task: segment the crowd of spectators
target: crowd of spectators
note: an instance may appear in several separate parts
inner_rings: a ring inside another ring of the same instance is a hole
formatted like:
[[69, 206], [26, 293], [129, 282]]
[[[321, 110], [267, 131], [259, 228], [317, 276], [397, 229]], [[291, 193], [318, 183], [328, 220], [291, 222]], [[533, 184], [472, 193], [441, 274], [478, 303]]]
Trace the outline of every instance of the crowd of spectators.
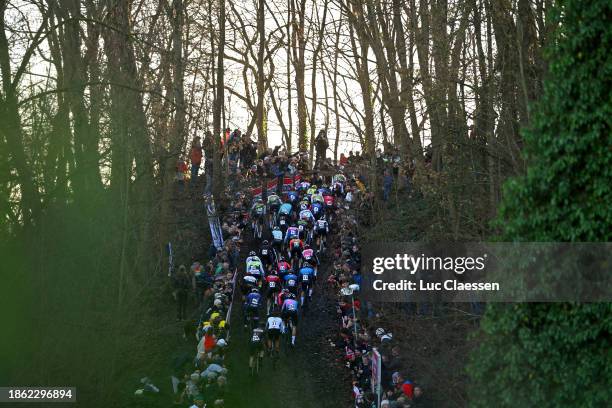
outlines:
[[[338, 316], [338, 332], [330, 342], [338, 351], [343, 363], [350, 372], [352, 380], [351, 384], [355, 407], [376, 407], [377, 397], [372, 388], [372, 360], [375, 349], [381, 356], [381, 407], [393, 408], [418, 407], [430, 407], [428, 399], [421, 388], [406, 371], [406, 362], [402, 359], [401, 340], [393, 338], [393, 334], [388, 330], [374, 325], [377, 315], [371, 302], [362, 302], [360, 297], [362, 261], [362, 256], [358, 238], [358, 227], [360, 223], [360, 210], [371, 199], [371, 195], [366, 192], [357, 195], [351, 200], [342, 202], [338, 215], [339, 234], [335, 238], [333, 249], [335, 261], [327, 283], [338, 296], [336, 311]], [[355, 183], [360, 177], [354, 177], [348, 186], [349, 191], [352, 185], [355, 191], [359, 191]]]

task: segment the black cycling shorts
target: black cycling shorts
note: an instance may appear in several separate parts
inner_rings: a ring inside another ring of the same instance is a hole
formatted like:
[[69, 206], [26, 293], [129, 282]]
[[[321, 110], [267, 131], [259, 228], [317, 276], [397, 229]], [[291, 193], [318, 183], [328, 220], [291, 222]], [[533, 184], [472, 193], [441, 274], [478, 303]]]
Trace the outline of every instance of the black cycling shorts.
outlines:
[[285, 320], [290, 319], [294, 326], [294, 327], [297, 326], [298, 320], [298, 315], [297, 310], [291, 310], [293, 311], [288, 310], [284, 310], [282, 314], [282, 318]]
[[255, 354], [263, 349], [263, 341], [259, 340], [261, 341], [253, 342], [255, 341], [250, 341], [249, 344], [250, 355], [255, 355]]
[[279, 329], [269, 329], [267, 333], [268, 337], [269, 340], [273, 341], [279, 339], [281, 334], [281, 330]]

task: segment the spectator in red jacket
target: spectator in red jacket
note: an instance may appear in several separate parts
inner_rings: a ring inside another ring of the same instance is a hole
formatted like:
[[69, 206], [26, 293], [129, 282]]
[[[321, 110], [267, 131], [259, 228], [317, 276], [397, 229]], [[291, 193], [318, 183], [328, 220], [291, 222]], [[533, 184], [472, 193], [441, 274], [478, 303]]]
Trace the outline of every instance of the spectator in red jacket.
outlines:
[[191, 168], [191, 179], [195, 181], [197, 178], [202, 159], [202, 151], [201, 138], [197, 135], [193, 140], [190, 152]]

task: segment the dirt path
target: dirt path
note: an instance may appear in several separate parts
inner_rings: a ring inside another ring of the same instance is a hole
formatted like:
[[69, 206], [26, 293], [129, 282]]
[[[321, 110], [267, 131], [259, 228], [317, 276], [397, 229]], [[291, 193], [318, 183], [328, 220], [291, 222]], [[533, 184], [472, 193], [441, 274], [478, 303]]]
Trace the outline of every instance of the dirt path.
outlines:
[[[328, 339], [338, 330], [333, 299], [322, 291], [322, 284], [317, 284], [307, 316], [300, 316], [295, 349], [282, 351], [275, 371], [270, 360], [264, 357], [263, 367], [258, 377], [251, 377], [248, 365], [248, 330], [242, 326], [242, 312], [238, 298], [232, 315], [231, 342], [231, 349], [228, 356], [228, 364], [230, 371], [231, 391], [226, 400], [226, 406], [234, 408], [338, 408], [350, 406], [349, 380], [347, 371], [339, 366], [337, 352], [329, 344]], [[326, 282], [329, 261], [324, 260], [319, 273], [319, 282]], [[243, 248], [243, 258], [256, 244], [248, 239]]]

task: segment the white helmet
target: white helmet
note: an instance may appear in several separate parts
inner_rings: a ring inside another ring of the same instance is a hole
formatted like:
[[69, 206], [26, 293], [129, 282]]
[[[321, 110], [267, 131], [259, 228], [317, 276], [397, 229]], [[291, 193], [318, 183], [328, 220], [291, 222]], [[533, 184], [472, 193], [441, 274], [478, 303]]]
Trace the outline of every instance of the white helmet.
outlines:
[[380, 337], [384, 335], [385, 334], [385, 330], [382, 328], [377, 328], [375, 332], [376, 336]]
[[218, 347], [222, 347], [221, 348], [226, 346], [227, 344], [226, 340], [222, 338], [218, 340], [216, 344], [217, 344]]

